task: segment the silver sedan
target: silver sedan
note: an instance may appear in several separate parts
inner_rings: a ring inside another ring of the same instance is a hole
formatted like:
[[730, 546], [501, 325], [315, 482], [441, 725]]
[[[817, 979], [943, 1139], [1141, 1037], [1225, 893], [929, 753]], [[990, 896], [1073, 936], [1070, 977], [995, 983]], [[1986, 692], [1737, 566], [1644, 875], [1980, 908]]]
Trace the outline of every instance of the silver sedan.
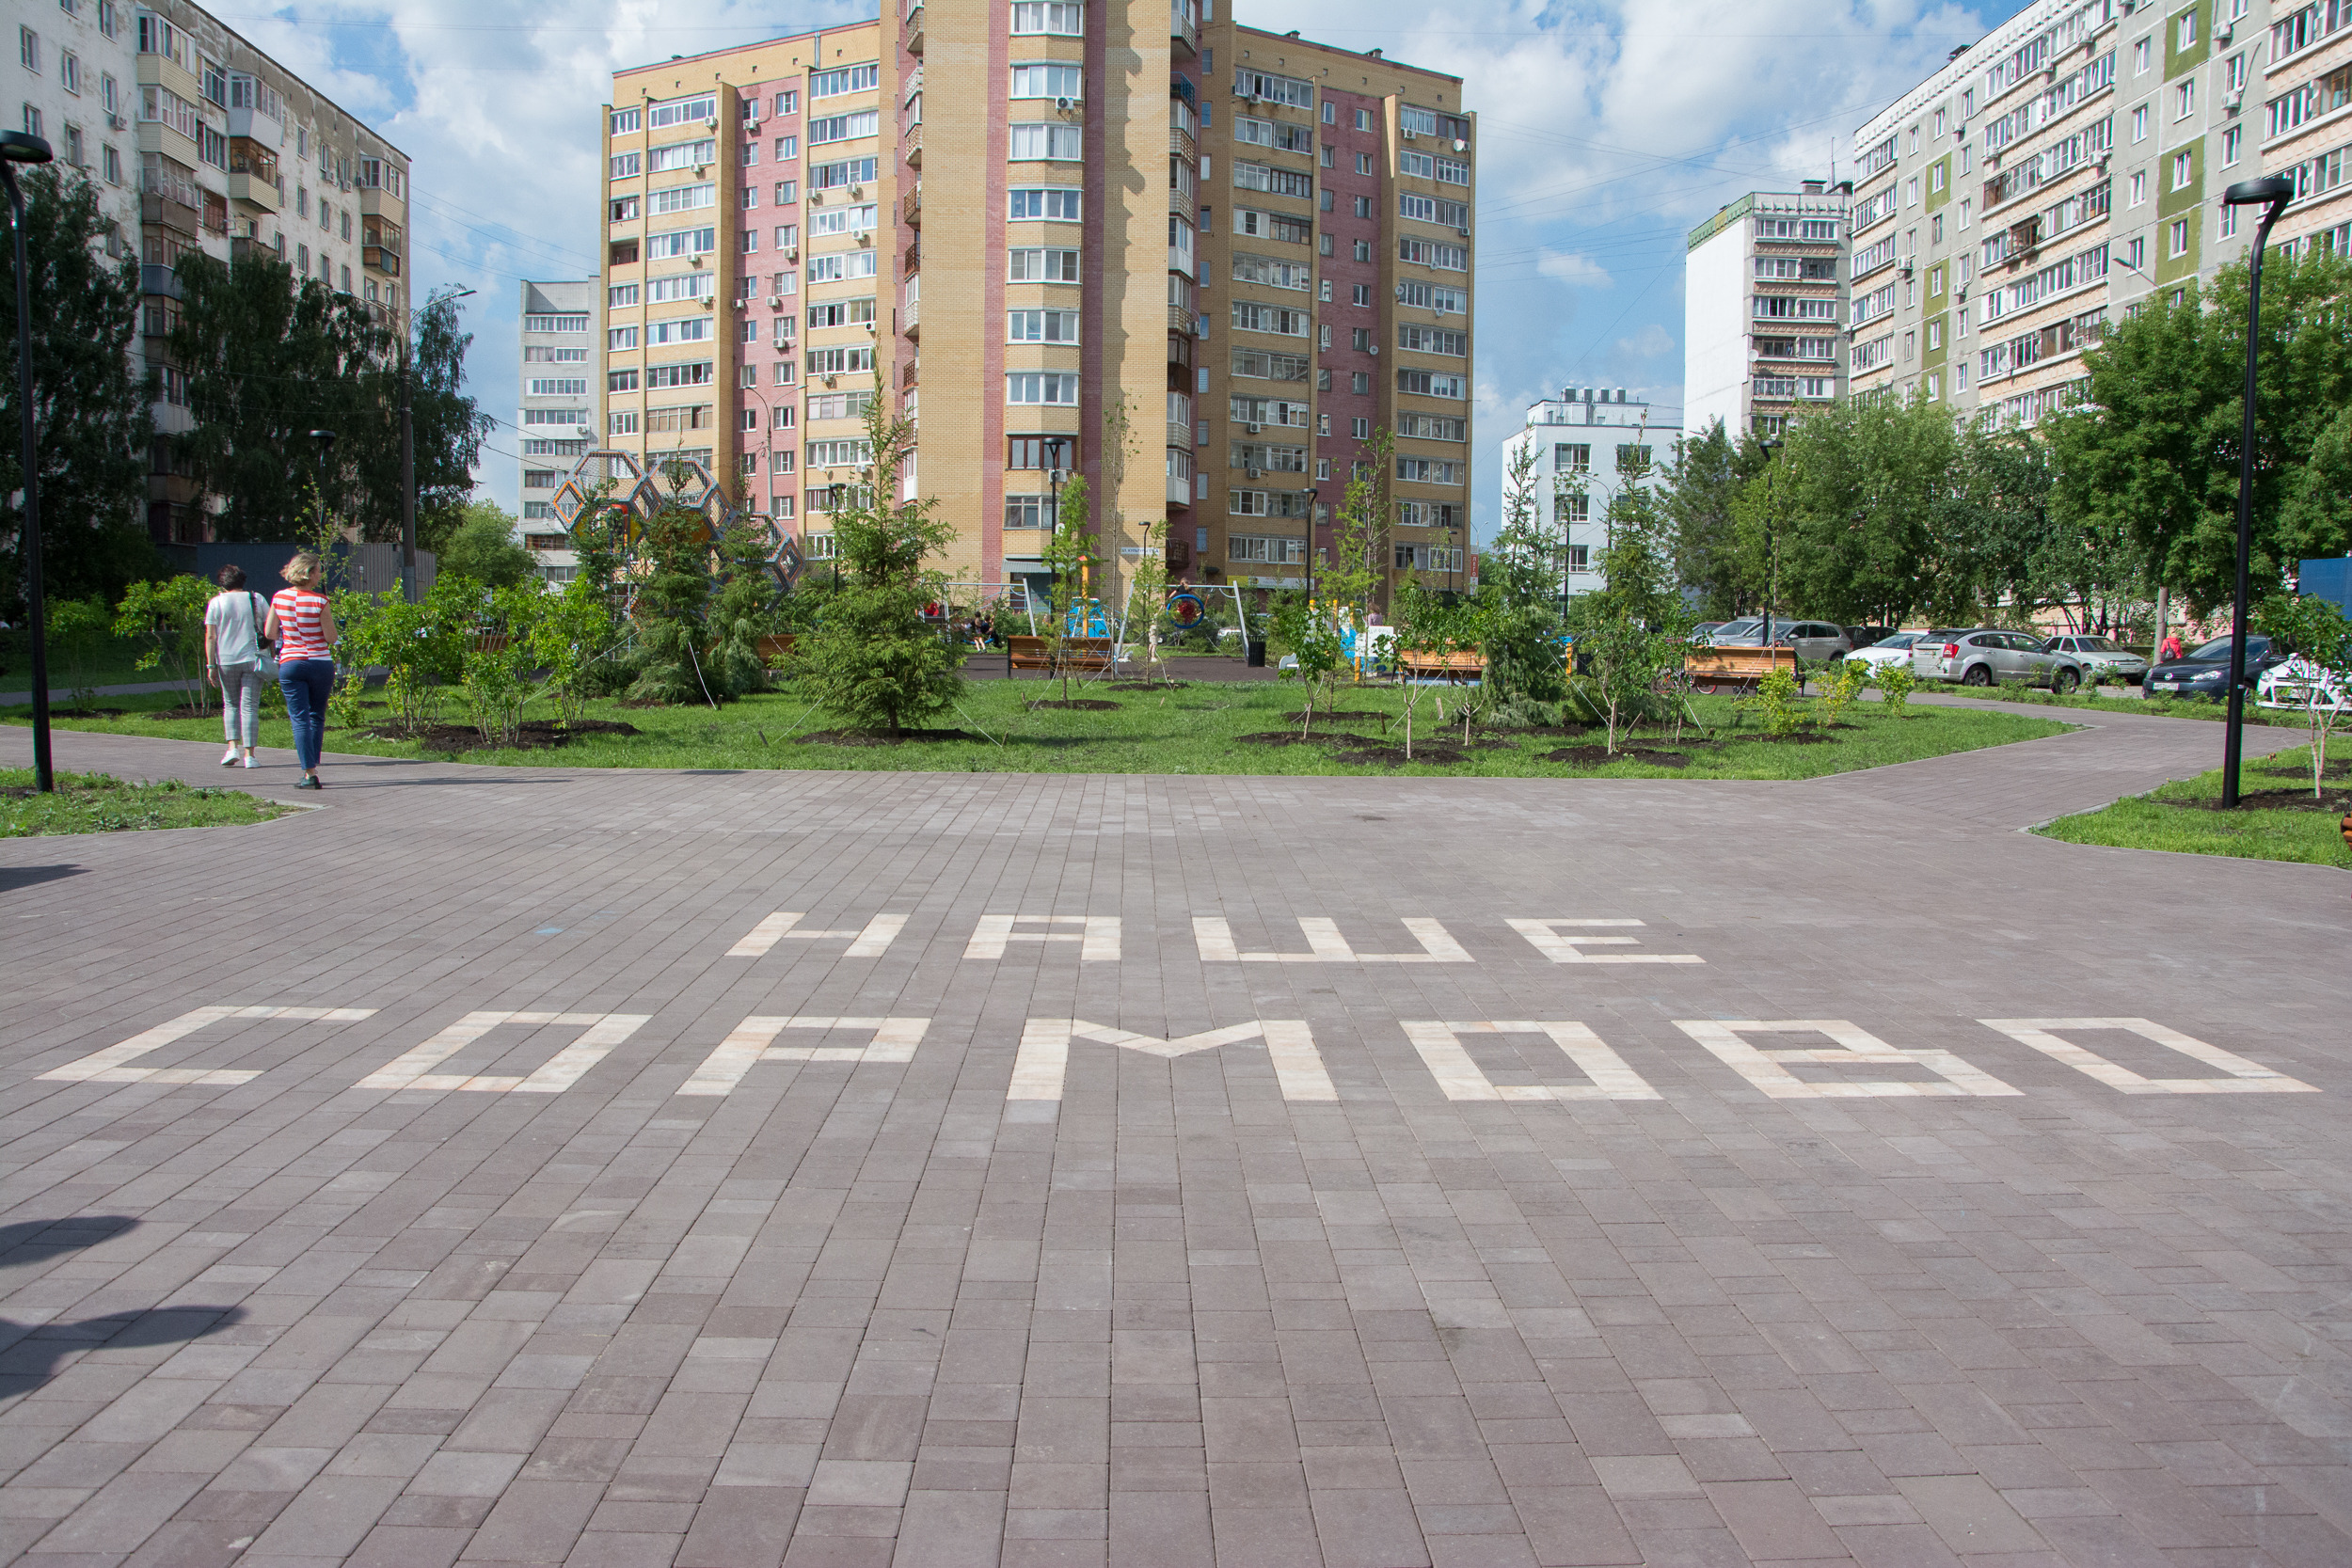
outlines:
[[2147, 659], [2105, 636], [2068, 634], [2050, 639], [2048, 646], [2052, 652], [2074, 656], [2084, 668], [2086, 675], [2094, 671], [2106, 677], [2120, 679], [2129, 684], [2138, 684], [2150, 666]]

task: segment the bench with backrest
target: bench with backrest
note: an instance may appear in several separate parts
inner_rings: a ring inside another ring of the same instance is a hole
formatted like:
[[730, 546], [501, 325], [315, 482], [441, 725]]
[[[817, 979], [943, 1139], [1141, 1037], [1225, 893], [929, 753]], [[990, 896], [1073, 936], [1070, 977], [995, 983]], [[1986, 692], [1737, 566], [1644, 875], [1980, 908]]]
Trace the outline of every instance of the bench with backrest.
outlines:
[[1060, 660], [1057, 661], [1052, 639], [1041, 636], [1013, 636], [1007, 639], [1009, 667], [1014, 670], [1034, 669], [1058, 673], [1065, 668], [1072, 672], [1109, 670], [1113, 662], [1113, 640], [1106, 638], [1067, 638]]

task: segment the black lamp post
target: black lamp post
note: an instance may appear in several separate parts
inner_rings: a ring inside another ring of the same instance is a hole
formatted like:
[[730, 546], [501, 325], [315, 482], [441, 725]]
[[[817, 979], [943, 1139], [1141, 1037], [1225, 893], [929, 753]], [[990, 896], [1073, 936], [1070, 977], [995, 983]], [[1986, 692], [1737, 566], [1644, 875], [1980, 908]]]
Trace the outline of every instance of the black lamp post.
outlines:
[[2290, 176], [2274, 175], [2233, 183], [2225, 191], [2225, 206], [2257, 205], [2267, 207], [2254, 237], [2249, 261], [2249, 298], [2238, 497], [2234, 596], [2221, 800], [2224, 810], [2238, 805], [2249, 608], [2249, 572], [2252, 525], [2251, 499], [2256, 426], [2258, 323], [2264, 254], [2268, 233], [2296, 192]]
[[1311, 486], [1305, 491], [1307, 514], [1305, 574], [1307, 593], [1311, 605], [1312, 600], [1316, 537], [1315, 503], [1319, 493], [1319, 486]]
[[[326, 481], [328, 461], [339, 435], [333, 430], [315, 429], [308, 433], [316, 449], [316, 481], [318, 521], [318, 537], [322, 552], [326, 548], [328, 512], [326, 495]], [[323, 558], [321, 565], [323, 581], [326, 574], [326, 562]]]
[[0, 183], [5, 183], [12, 228], [20, 372], [18, 393], [21, 410], [23, 500], [21, 544], [30, 645], [36, 791], [53, 793], [55, 786], [50, 731], [38, 480], [39, 462], [30, 328], [30, 289], [23, 197], [15, 174], [16, 164], [45, 164], [54, 157], [49, 144], [38, 136], [17, 132], [0, 132]]
[[1758, 645], [1768, 648], [1772, 644], [1773, 598], [1776, 582], [1776, 560], [1774, 548], [1773, 527], [1776, 505], [1776, 491], [1774, 461], [1783, 442], [1777, 439], [1765, 439], [1757, 444], [1767, 457], [1765, 523], [1767, 556], [1767, 578], [1762, 632]]

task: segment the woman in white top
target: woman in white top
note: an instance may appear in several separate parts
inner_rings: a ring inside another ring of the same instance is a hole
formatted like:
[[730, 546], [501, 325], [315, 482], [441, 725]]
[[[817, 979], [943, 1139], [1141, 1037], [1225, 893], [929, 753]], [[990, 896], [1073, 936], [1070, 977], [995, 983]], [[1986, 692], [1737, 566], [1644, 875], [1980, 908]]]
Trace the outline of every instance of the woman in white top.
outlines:
[[205, 614], [204, 679], [221, 688], [227, 748], [220, 764], [256, 768], [259, 710], [264, 677], [262, 637], [267, 610], [260, 595], [244, 590], [246, 576], [240, 567], [230, 563], [221, 568], [215, 578], [223, 591], [210, 600]]

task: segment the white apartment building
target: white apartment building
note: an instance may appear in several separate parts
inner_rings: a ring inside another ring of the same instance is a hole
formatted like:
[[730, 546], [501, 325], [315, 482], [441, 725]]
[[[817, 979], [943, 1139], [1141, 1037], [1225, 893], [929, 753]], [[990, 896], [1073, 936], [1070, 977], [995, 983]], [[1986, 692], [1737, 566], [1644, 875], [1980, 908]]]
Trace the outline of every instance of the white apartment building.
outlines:
[[1741, 432], [1776, 435], [1791, 416], [1845, 396], [1846, 346], [1842, 332], [1848, 303], [1848, 186], [1805, 180], [1798, 192], [1750, 192], [1691, 230], [1687, 237], [1684, 426], [1696, 435], [1720, 421], [1736, 441]]
[[[2318, 47], [2352, 20], [2343, 0], [2283, 8], [2257, 0], [2037, 0], [1861, 128], [1855, 135], [1851, 387], [1853, 395], [1918, 395], [1963, 412], [1991, 411], [2003, 425], [2029, 425], [2085, 395], [2084, 350], [2101, 341], [2110, 322], [2159, 291], [2173, 297], [2243, 253], [2257, 214], [2220, 204], [2227, 185], [2301, 160], [2308, 195], [2280, 228], [2281, 238], [2328, 230], [2350, 214], [2335, 211], [2342, 165], [2307, 159], [2312, 118], [2342, 117], [2352, 99], [2352, 74], [2332, 87], [2308, 64], [2341, 52]], [[2270, 114], [2248, 96], [2257, 74], [2293, 82], [2294, 106]]]
[[1532, 448], [1534, 458], [1533, 472], [1541, 504], [1549, 506], [1553, 526], [1565, 525], [1566, 556], [1564, 574], [1566, 594], [1571, 597], [1604, 587], [1605, 578], [1597, 567], [1607, 541], [1612, 507], [1632, 479], [1667, 458], [1682, 432], [1678, 424], [1661, 418], [1645, 399], [1632, 397], [1626, 388], [1571, 388], [1528, 407], [1524, 427], [1504, 441], [1502, 455], [1506, 498], [1517, 455]]
[[406, 330], [405, 230], [409, 168], [406, 156], [200, 8], [177, 0], [134, 5], [119, 0], [19, 0], [14, 6], [19, 64], [11, 96], [0, 96], [0, 118], [49, 141], [59, 162], [89, 177], [104, 212], [122, 225], [117, 247], [135, 247], [143, 264], [141, 357], [157, 380], [155, 460], [149, 489], [149, 531], [157, 544], [193, 544], [210, 537], [209, 507], [170, 457], [170, 437], [191, 428], [183, 379], [163, 352], [182, 292], [172, 268], [193, 251], [224, 261], [265, 251], [302, 276], [366, 300], [399, 330]]
[[595, 443], [600, 420], [598, 331], [602, 314], [601, 279], [520, 282], [516, 438], [520, 441], [519, 483], [521, 538], [550, 582], [568, 581], [578, 562], [571, 540], [553, 506], [554, 493]]

